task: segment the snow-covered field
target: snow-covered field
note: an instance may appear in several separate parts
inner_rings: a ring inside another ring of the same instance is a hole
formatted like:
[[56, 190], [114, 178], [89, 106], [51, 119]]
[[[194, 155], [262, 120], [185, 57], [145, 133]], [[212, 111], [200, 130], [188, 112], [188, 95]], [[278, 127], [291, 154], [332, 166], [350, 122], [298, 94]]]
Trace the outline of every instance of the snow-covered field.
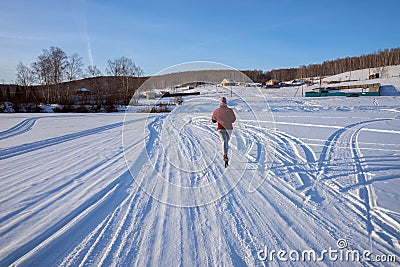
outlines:
[[[191, 97], [170, 113], [153, 115], [136, 113], [94, 114], [0, 114], [0, 266], [258, 266], [293, 265], [297, 266], [324, 265], [331, 266], [390, 265], [397, 266], [400, 259], [400, 178], [400, 98], [393, 96], [348, 98], [344, 97], [314, 98], [293, 97], [296, 89], [261, 90], [267, 100], [254, 88], [233, 88], [233, 96], [228, 92], [215, 93], [212, 87], [199, 97]], [[226, 95], [238, 118], [231, 143], [230, 166], [224, 170], [220, 152], [220, 142], [210, 119], [221, 95]], [[381, 260], [392, 261], [395, 256], [397, 262], [373, 262]]]

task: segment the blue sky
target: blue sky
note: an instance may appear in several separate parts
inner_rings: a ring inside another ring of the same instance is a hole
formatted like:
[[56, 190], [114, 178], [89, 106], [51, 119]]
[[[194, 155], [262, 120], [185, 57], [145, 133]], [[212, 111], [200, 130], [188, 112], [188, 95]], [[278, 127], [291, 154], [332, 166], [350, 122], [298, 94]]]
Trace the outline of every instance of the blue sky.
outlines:
[[296, 67], [343, 57], [365, 54], [387, 48], [400, 47], [400, 0], [384, 0], [376, 1], [364, 0], [328, 1], [274, 0], [220, 1], [216, 0], [156, 1], [118, 0], [114, 1], [96, 0], [76, 0], [64, 1], [42, 0], [12, 0], [0, 2], [0, 81], [10, 82], [15, 80], [16, 65], [21, 61], [27, 65], [36, 60], [43, 50], [55, 46], [60, 47], [69, 55], [76, 52], [83, 58], [85, 66], [95, 64], [104, 74], [107, 60], [123, 56], [131, 58], [144, 70], [146, 75], [152, 75], [170, 66], [190, 61], [211, 61], [225, 64], [237, 69], [255, 69], [270, 70], [274, 68]]

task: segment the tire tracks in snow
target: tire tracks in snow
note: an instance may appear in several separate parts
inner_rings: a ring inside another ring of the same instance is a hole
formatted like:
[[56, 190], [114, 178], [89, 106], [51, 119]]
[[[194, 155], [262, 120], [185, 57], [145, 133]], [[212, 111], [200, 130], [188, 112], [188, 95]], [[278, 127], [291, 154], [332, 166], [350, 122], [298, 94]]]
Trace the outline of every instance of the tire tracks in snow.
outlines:
[[[79, 245], [64, 258], [60, 265], [63, 266], [74, 266], [76, 265], [83, 266], [87, 264], [102, 265], [132, 265], [136, 255], [141, 246], [137, 246], [130, 241], [135, 240], [143, 240], [142, 231], [137, 231], [137, 227], [146, 225], [146, 230], [149, 212], [157, 202], [154, 202], [152, 198], [141, 189], [139, 185], [132, 180], [132, 185], [128, 188], [126, 196], [121, 198], [117, 207], [91, 232], [83, 239]], [[147, 160], [147, 153], [146, 149], [151, 149], [155, 142], [155, 138], [148, 138], [148, 147], [141, 147], [141, 152], [137, 154], [136, 158], [131, 165], [130, 175], [139, 175]], [[143, 143], [139, 142], [137, 144], [125, 149], [127, 151], [134, 149]], [[153, 216], [153, 221], [157, 218]]]
[[[86, 152], [89, 150], [94, 150], [98, 147], [98, 143], [92, 141], [95, 139], [85, 139], [78, 143], [78, 142], [70, 144], [67, 150], [63, 150], [62, 157], [57, 150], [53, 151], [48, 151], [38, 152], [33, 156], [21, 154], [18, 158], [19, 164], [26, 167], [15, 170], [5, 171], [3, 173], [4, 184], [1, 186], [0, 193], [5, 192], [11, 192], [7, 198], [2, 198], [1, 204], [19, 195], [26, 194], [27, 188], [20, 185], [26, 185], [27, 183], [34, 188], [42, 183], [51, 178], [46, 178], [43, 182], [43, 168], [47, 171], [51, 171], [53, 175], [57, 177], [65, 175], [72, 169], [79, 169], [83, 162], [89, 162], [93, 155]], [[79, 171], [71, 181], [66, 181], [64, 185], [68, 184], [70, 182], [79, 183], [84, 175], [92, 171], [101, 166], [104, 162], [101, 161], [90, 168], [85, 169], [83, 172]], [[39, 198], [46, 198], [48, 194], [48, 190], [52, 190], [56, 192], [57, 190], [52, 189], [51, 185], [47, 184], [45, 192], [41, 192], [41, 194], [35, 194], [35, 199], [25, 199], [27, 206], [33, 201], [38, 201]], [[105, 139], [103, 136], [97, 136], [98, 141], [106, 145], [111, 145], [114, 141], [112, 135], [109, 139]], [[17, 180], [13, 179], [17, 175], [25, 178]], [[54, 184], [59, 183], [59, 179], [54, 179]], [[36, 175], [27, 175], [27, 173], [36, 173]], [[69, 161], [65, 161], [65, 157], [69, 159]], [[62, 188], [62, 186], [58, 186], [57, 187]]]
[[[399, 247], [399, 238], [390, 234], [399, 230], [400, 228], [400, 223], [396, 222], [379, 209], [377, 204], [375, 191], [373, 185], [368, 182], [370, 179], [370, 174], [364, 170], [366, 169], [363, 160], [364, 156], [359, 145], [359, 135], [360, 133], [366, 125], [364, 125], [353, 132], [350, 139], [351, 141], [351, 150], [353, 158], [354, 158], [356, 175], [356, 183], [358, 185], [358, 196], [362, 201], [364, 207], [366, 219], [366, 227], [370, 240], [371, 248], [372, 246], [374, 236], [379, 238], [383, 241], [388, 243], [388, 245]], [[344, 188], [342, 192], [347, 191]], [[374, 121], [373, 123], [378, 121]]]
[[[117, 150], [115, 155], [108, 156], [105, 160], [100, 162], [89, 168], [85, 172], [78, 174], [77, 179], [84, 181], [88, 178], [94, 181], [83, 188], [83, 184], [74, 179], [61, 184], [57, 187], [50, 190], [35, 198], [34, 203], [28, 205], [30, 211], [24, 212], [18, 211], [7, 217], [1, 225], [1, 235], [7, 234], [7, 231], [23, 225], [30, 220], [47, 211], [52, 208], [55, 204], [60, 202], [72, 194], [77, 201], [81, 197], [85, 198], [85, 192], [95, 191], [100, 187], [105, 187], [65, 215], [63, 218], [49, 219], [56, 222], [50, 228], [41, 233], [33, 239], [27, 239], [21, 242], [19, 248], [11, 252], [6, 258], [2, 259], [0, 265], [13, 262], [28, 262], [38, 260], [42, 252], [48, 250], [51, 244], [58, 243], [56, 244], [65, 243], [60, 247], [71, 242], [66, 232], [72, 231], [76, 225], [86, 222], [96, 221], [98, 219], [90, 215], [93, 213], [105, 215], [104, 211], [98, 210], [98, 207], [104, 207], [116, 202], [115, 192], [121, 192], [127, 189], [128, 185], [127, 182], [131, 183], [130, 174], [124, 174], [109, 181], [102, 179], [115, 172], [123, 162], [123, 154]], [[65, 154], [76, 155], [82, 154], [85, 155], [84, 151], [91, 148], [73, 141], [73, 145], [77, 144], [79, 149], [75, 150], [74, 146], [70, 146]], [[88, 157], [78, 157], [80, 161], [74, 164], [82, 164]], [[111, 136], [109, 145], [114, 145], [115, 141]], [[62, 159], [55, 159], [55, 162], [66, 162]], [[102, 132], [106, 128], [96, 128]], [[94, 145], [98, 145], [98, 143], [91, 141]], [[82, 186], [81, 192], [77, 193]], [[89, 226], [81, 227], [85, 229]], [[105, 140], [103, 135], [102, 141]]]
[[12, 127], [7, 130], [0, 132], [0, 141], [8, 138], [23, 134], [29, 131], [33, 128], [35, 124], [38, 119], [43, 118], [41, 117], [36, 117], [34, 118], [29, 118], [24, 120]]
[[66, 116], [64, 115], [62, 116], [43, 116], [28, 118], [20, 122], [8, 129], [1, 132], [0, 133], [0, 141], [4, 139], [10, 138], [16, 136], [27, 133], [28, 132], [34, 127], [36, 123], [39, 119], [43, 119], [66, 118], [71, 118], [80, 117], [83, 115], [70, 115]]
[[[377, 208], [376, 199], [373, 186], [368, 183], [369, 175], [365, 170], [363, 159], [364, 157], [359, 146], [359, 135], [363, 128], [370, 124], [390, 120], [392, 119], [372, 119], [351, 124], [338, 130], [331, 135], [326, 142], [318, 161], [318, 170], [317, 177], [311, 188], [312, 192], [317, 193], [317, 188], [322, 191], [327, 200], [324, 206], [332, 205], [335, 202], [339, 204], [342, 203], [351, 208], [349, 210], [355, 213], [354, 217], [359, 217], [360, 222], [365, 221], [365, 228], [368, 236], [371, 250], [373, 246], [373, 239], [378, 237], [381, 241], [378, 246], [383, 246], [390, 250], [393, 246], [393, 242], [398, 245], [398, 239], [389, 233], [398, 231], [400, 224], [395, 222]], [[348, 189], [343, 187], [336, 179], [346, 176], [354, 176], [359, 189], [357, 197], [347, 193]], [[343, 174], [339, 174], [338, 177], [327, 175], [332, 172], [332, 168], [336, 166], [336, 162], [346, 160], [349, 167], [342, 170]], [[356, 215], [357, 211], [362, 213], [363, 216]], [[349, 223], [348, 229], [354, 229]], [[375, 229], [379, 223], [379, 230]], [[338, 153], [341, 149], [342, 153]], [[350, 170], [354, 169], [354, 173]], [[349, 152], [351, 156], [347, 155]]]
[[[90, 129], [81, 131], [80, 132], [68, 134], [61, 136], [51, 138], [17, 146], [3, 149], [0, 149], [0, 160], [8, 159], [16, 156], [38, 150], [43, 148], [47, 148], [56, 145], [75, 140], [80, 138], [97, 134], [110, 130], [124, 126], [124, 122], [119, 122], [111, 124]], [[133, 122], [142, 120], [144, 119], [139, 119], [134, 121], [125, 122], [125, 124], [133, 123]]]
[[[86, 208], [76, 210], [76, 221], [71, 220], [63, 228], [59, 225], [57, 231], [40, 244], [32, 248], [32, 252], [24, 263], [29, 263], [43, 255], [51, 247], [63, 242], [69, 243], [70, 251], [63, 252], [64, 258], [57, 263], [61, 266], [108, 265], [113, 266], [140, 266], [162, 264], [166, 266], [193, 265], [244, 265], [253, 266], [264, 264], [257, 260], [257, 251], [267, 244], [270, 249], [311, 248], [317, 250], [323, 247], [328, 248], [348, 226], [348, 221], [363, 217], [352, 209], [344, 209], [345, 205], [352, 205], [351, 201], [331, 202], [332, 207], [324, 205], [319, 210], [313, 209], [303, 203], [306, 197], [304, 193], [307, 188], [314, 185], [318, 171], [325, 170], [317, 165], [322, 159], [318, 160], [311, 148], [299, 138], [280, 131], [275, 134], [269, 133], [264, 129], [246, 125], [241, 134], [247, 136], [242, 140], [238, 140], [238, 146], [234, 149], [246, 149], [251, 156], [247, 159], [240, 159], [249, 161], [249, 173], [270, 176], [253, 193], [249, 195], [249, 185], [251, 175], [247, 174], [227, 195], [212, 203], [198, 207], [182, 208], [164, 204], [156, 199], [166, 202], [171, 198], [185, 197], [184, 192], [173, 190], [168, 186], [160, 188], [153, 187], [156, 193], [154, 198], [137, 183], [132, 183], [129, 173], [125, 173], [100, 194], [94, 196], [92, 210], [85, 201]], [[169, 162], [159, 145], [163, 123], [163, 119], [158, 117], [150, 125], [145, 147], [138, 149], [134, 146], [125, 150], [136, 150], [136, 158], [131, 163], [131, 173], [138, 182], [141, 175], [150, 179], [165, 179], [169, 181], [187, 180], [188, 185], [197, 185], [201, 182], [210, 183], [223, 177], [224, 170], [222, 165], [214, 164], [206, 170], [201, 179], [197, 176], [180, 171]], [[259, 166], [268, 164], [262, 147], [269, 139], [277, 144], [275, 161], [272, 169], [276, 174], [267, 173]], [[182, 131], [182, 138], [186, 138], [187, 151], [178, 156], [181, 161], [185, 155], [193, 155], [198, 144], [195, 131]], [[332, 188], [327, 175], [318, 180], [318, 188], [325, 194], [330, 194], [329, 200], [341, 193], [336, 189], [331, 193]], [[332, 147], [326, 149], [323, 163], [329, 165], [335, 157], [335, 150], [340, 141], [338, 136], [328, 144]], [[202, 125], [201, 121], [193, 121], [194, 125], [210, 133], [215, 140], [219, 139], [208, 125]], [[232, 164], [230, 173], [223, 178], [228, 179], [236, 175], [241, 175], [238, 165]], [[358, 143], [358, 132], [352, 132], [353, 128], [349, 128], [340, 133], [342, 139], [346, 137], [351, 132]], [[285, 181], [288, 177], [287, 171], [292, 173], [289, 181]], [[362, 157], [357, 148], [358, 160]], [[363, 235], [361, 230], [353, 235]], [[336, 218], [343, 218], [343, 222], [338, 222]], [[73, 241], [67, 239], [71, 236], [75, 237]], [[333, 218], [329, 217], [336, 208]], [[240, 155], [234, 151], [234, 156]]]
[[[368, 212], [366, 216], [360, 216], [359, 210], [365, 215], [365, 208], [356, 207], [352, 201], [335, 201], [340, 194], [339, 190], [331, 185], [330, 177], [327, 176], [327, 171], [331, 164], [336, 165], [335, 160], [338, 155], [338, 148], [348, 151], [353, 151], [353, 161], [360, 161], [362, 155], [360, 149], [341, 145], [342, 142], [350, 144], [358, 144], [358, 140], [351, 143], [352, 138], [358, 135], [363, 126], [376, 122], [383, 121], [387, 119], [376, 119], [352, 124], [336, 131], [329, 137], [319, 158], [315, 154], [307, 144], [295, 137], [279, 131], [274, 134], [265, 133], [276, 143], [276, 165], [271, 168], [273, 175], [271, 179], [267, 179], [264, 185], [271, 185], [277, 194], [281, 195], [278, 199], [285, 199], [292, 203], [301, 210], [301, 214], [305, 214], [313, 225], [320, 227], [333, 239], [331, 240], [327, 237], [314, 237], [318, 239], [323, 238], [328, 246], [332, 241], [343, 237], [343, 233], [347, 233], [353, 243], [352, 246], [357, 248], [357, 244], [364, 233], [356, 228], [355, 234], [349, 233], [350, 229], [354, 230], [353, 222], [355, 218], [359, 218], [357, 224], [367, 221], [367, 242], [371, 240], [369, 233], [372, 224], [369, 219]], [[287, 186], [288, 180], [280, 180], [291, 174], [298, 176], [299, 172], [305, 173], [307, 180], [300, 176], [303, 186], [297, 187]], [[386, 243], [385, 237], [387, 233], [382, 226], [380, 233], [383, 237], [376, 247], [379, 251], [392, 251], [393, 247]], [[283, 222], [298, 221], [292, 217], [282, 214], [278, 205], [271, 209], [277, 212], [276, 218], [283, 218]], [[261, 194], [271, 202], [272, 198], [268, 195], [269, 191], [264, 192], [264, 186], [255, 191]], [[343, 223], [338, 223], [336, 219], [329, 218], [330, 213], [337, 215], [332, 218], [344, 218]], [[307, 236], [301, 236], [303, 231], [298, 231], [299, 240], [303, 239], [310, 243]], [[258, 127], [254, 127], [253, 134], [258, 137], [257, 131], [264, 131]], [[363, 168], [361, 164], [354, 163], [358, 166], [358, 173], [362, 173]], [[367, 199], [371, 202], [375, 202], [368, 193]], [[273, 174], [280, 168], [284, 168], [280, 172]], [[396, 227], [388, 231], [397, 232]], [[321, 209], [313, 208], [316, 203]], [[255, 154], [254, 161], [260, 160]], [[248, 202], [242, 205], [250, 206]], [[302, 219], [299, 224], [308, 219]], [[257, 142], [262, 142], [261, 140], [256, 138]], [[285, 239], [281, 235], [278, 239]], [[271, 222], [273, 225], [280, 222]], [[301, 192], [306, 193], [303, 197]], [[310, 233], [314, 231], [311, 227]], [[327, 206], [333, 204], [331, 208]], [[273, 235], [274, 231], [269, 233]], [[246, 217], [244, 214], [241, 218]], [[236, 225], [244, 225], [239, 223]]]
[[[306, 199], [303, 199], [305, 205], [302, 209], [328, 232], [340, 239], [341, 238], [334, 233], [341, 232], [333, 229], [337, 228], [337, 223], [328, 219], [324, 221], [320, 220], [318, 212], [314, 209], [307, 209], [308, 200], [311, 200], [319, 205], [323, 204], [323, 200], [329, 195], [329, 204], [324, 204], [323, 209], [334, 201], [341, 193], [329, 183], [337, 184], [325, 175], [325, 170], [332, 164], [334, 164], [338, 148], [347, 150], [352, 153], [352, 157], [356, 170], [358, 184], [367, 184], [367, 176], [364, 172], [361, 149], [358, 146], [358, 136], [363, 127], [373, 123], [388, 120], [386, 119], [378, 119], [365, 121], [346, 126], [332, 134], [328, 139], [318, 160], [311, 148], [298, 138], [289, 135], [280, 131], [276, 131], [275, 135], [270, 135], [271, 139], [275, 140], [276, 144], [276, 159], [284, 170], [279, 173], [275, 173], [275, 176], [282, 178], [292, 173], [296, 176], [300, 176], [301, 172], [306, 175], [307, 179], [300, 178], [304, 185], [294, 189], [283, 184], [273, 187], [286, 198], [292, 199], [293, 203], [296, 203], [295, 197], [290, 197], [290, 192], [298, 196], [297, 190], [304, 190]], [[365, 217], [360, 217], [361, 221], [366, 221], [366, 229], [371, 243], [372, 238], [371, 233], [374, 229], [374, 225], [372, 221], [376, 216], [375, 211], [379, 213], [381, 218], [379, 221], [381, 226], [378, 232], [381, 236], [381, 242], [379, 246], [384, 246], [390, 250], [390, 243], [396, 242], [396, 238], [389, 234], [391, 232], [396, 232], [399, 228], [398, 224], [390, 223], [392, 220], [375, 208], [376, 202], [373, 188], [369, 186], [365, 191], [360, 191], [360, 198], [365, 205], [355, 204], [354, 200], [338, 205], [340, 206], [344, 205], [353, 207], [347, 215], [342, 214], [338, 216], [350, 218], [359, 217], [356, 213], [358, 209], [365, 214]], [[341, 227], [341, 231], [351, 229], [350, 223], [346, 223]], [[282, 192], [285, 187], [289, 189], [289, 194]], [[350, 144], [352, 146], [340, 146], [342, 142]], [[385, 230], [389, 221], [392, 228]], [[296, 145], [301, 148], [302, 154], [297, 150]], [[318, 194], [317, 186], [322, 192]], [[297, 202], [301, 208], [302, 202]], [[267, 183], [273, 181], [268, 178]], [[278, 170], [273, 167], [272, 171]], [[323, 191], [324, 197], [320, 195]], [[383, 244], [387, 242], [389, 246]], [[342, 208], [337, 207], [338, 211]], [[325, 178], [321, 179], [324, 174]], [[374, 216], [370, 215], [374, 212]], [[388, 241], [387, 235], [390, 237]]]
[[77, 133], [67, 134], [62, 136], [51, 138], [44, 140], [34, 142], [29, 144], [25, 144], [18, 146], [13, 147], [0, 150], [0, 160], [11, 158], [16, 156], [52, 146], [60, 144], [66, 142], [78, 139], [83, 137], [92, 135], [116, 128], [120, 127], [124, 124], [121, 121], [120, 123], [116, 123], [87, 130], [82, 131]]
[[[118, 187], [122, 178], [118, 178], [106, 186], [106, 187], [91, 198], [87, 200], [64, 217], [36, 238], [28, 242], [6, 258], [3, 262], [8, 262], [12, 259], [16, 264], [27, 260], [31, 257], [40, 257], [37, 254], [43, 247], [48, 246], [59, 237], [64, 236], [66, 231], [79, 221], [85, 218], [96, 207], [102, 204]], [[31, 205], [28, 212], [20, 213], [7, 224], [3, 225], [0, 229], [1, 235], [5, 235], [9, 231], [13, 230], [17, 227], [21, 227], [35, 216], [41, 213], [45, 213], [50, 209], [54, 208], [54, 205], [67, 198], [71, 194], [78, 190], [82, 185], [73, 181], [66, 183], [47, 195], [44, 199], [39, 199], [35, 205]], [[112, 168], [117, 162], [122, 160], [120, 152], [116, 157], [95, 167], [95, 168], [84, 175], [92, 176], [105, 171], [112, 170]], [[101, 179], [87, 187], [85, 187], [85, 191], [89, 191], [101, 185], [102, 181]], [[124, 190], [124, 186], [116, 191]], [[83, 198], [84, 192], [80, 193]]]
[[[162, 261], [164, 265], [173, 266], [178, 265], [187, 260], [178, 252], [194, 254], [191, 263], [216, 264], [220, 263], [221, 257], [225, 257], [224, 262], [229, 262], [225, 252], [221, 254], [221, 251], [227, 251], [227, 246], [222, 243], [222, 230], [216, 232], [215, 226], [220, 227], [213, 222], [215, 217], [210, 218], [209, 216], [213, 211], [212, 204], [199, 207], [186, 208], [174, 207], [161, 202], [167, 202], [172, 192], [176, 193], [179, 199], [181, 192], [177, 191], [172, 191], [166, 186], [157, 191], [155, 197], [164, 201], [160, 202], [149, 198], [152, 203], [151, 210], [147, 210], [143, 223], [136, 222], [136, 230], [139, 225], [145, 225], [137, 235], [136, 240], [136, 245], [131, 245], [131, 247], [138, 247], [134, 260], [130, 261], [131, 265], [136, 266], [151, 265]], [[159, 149], [155, 147], [153, 152], [149, 153], [153, 159], [157, 161], [157, 167], [158, 173], [164, 173], [164, 179], [170, 180], [173, 175], [175, 180], [188, 178], [187, 174], [172, 166]], [[162, 130], [159, 123], [155, 131], [150, 131], [150, 134], [159, 135]], [[215, 175], [209, 175], [204, 179], [214, 179]], [[148, 139], [154, 141], [154, 143], [158, 143], [157, 137]], [[225, 250], [215, 249], [215, 244], [218, 248], [223, 245]], [[197, 144], [189, 142], [188, 146], [194, 146]], [[143, 169], [149, 169], [148, 165], [144, 164]], [[215, 242], [210, 244], [210, 238]], [[214, 171], [221, 172], [218, 168]], [[148, 177], [153, 177], [143, 172]], [[188, 228], [184, 227], [188, 223]], [[165, 255], [170, 255], [167, 259]]]

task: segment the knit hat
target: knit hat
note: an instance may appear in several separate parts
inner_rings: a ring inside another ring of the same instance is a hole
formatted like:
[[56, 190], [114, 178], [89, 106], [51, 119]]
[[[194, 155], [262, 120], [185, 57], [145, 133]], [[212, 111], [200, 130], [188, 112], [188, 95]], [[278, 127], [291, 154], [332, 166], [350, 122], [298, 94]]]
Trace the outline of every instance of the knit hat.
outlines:
[[225, 97], [221, 97], [219, 101], [220, 104], [225, 104], [226, 106], [227, 102], [227, 101]]

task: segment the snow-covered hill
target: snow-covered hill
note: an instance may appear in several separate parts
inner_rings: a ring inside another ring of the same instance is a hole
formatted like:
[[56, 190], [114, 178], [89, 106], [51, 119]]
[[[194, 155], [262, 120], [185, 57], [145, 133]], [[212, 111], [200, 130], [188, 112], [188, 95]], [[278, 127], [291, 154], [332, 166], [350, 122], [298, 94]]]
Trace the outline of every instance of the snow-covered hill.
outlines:
[[[400, 109], [398, 97], [308, 98], [293, 97], [297, 87], [278, 90], [232, 87], [233, 92], [204, 88], [200, 97], [189, 97], [171, 113], [152, 115], [136, 113], [117, 114], [0, 114], [0, 266], [279, 266], [283, 265], [370, 266], [387, 265], [398, 266], [400, 250], [400, 196], [398, 190], [400, 183]], [[231, 165], [225, 170], [220, 153], [220, 141], [210, 118], [220, 96], [226, 96], [237, 117], [230, 150]]]
[[400, 77], [400, 65], [394, 65], [396, 66], [377, 67], [379, 68], [364, 69], [347, 72], [327, 77], [323, 79], [324, 82], [335, 81], [340, 81], [353, 80], [362, 81], [369, 80], [369, 75], [378, 73], [380, 77], [378, 81], [381, 81], [390, 78], [396, 77]]
[[[328, 77], [322, 80], [326, 83], [334, 81], [341, 81], [343, 82], [335, 85], [353, 85], [369, 83], [381, 83], [381, 95], [386, 96], [396, 96], [400, 95], [400, 65], [395, 66], [389, 66], [377, 68], [367, 69], [358, 70], [344, 73]], [[379, 78], [370, 80], [369, 76], [376, 73], [379, 74]], [[349, 80], [353, 82], [344, 82]]]
[[[314, 77], [313, 80], [315, 84], [309, 86], [305, 85], [297, 87], [284, 87], [277, 89], [270, 89], [265, 93], [270, 97], [303, 97], [305, 92], [311, 91], [313, 89], [322, 86], [322, 87], [337, 86], [348, 86], [357, 87], [357, 85], [379, 83], [381, 84], [380, 92], [381, 96], [400, 96], [400, 64], [395, 66], [389, 66], [382, 68], [365, 69], [352, 71], [331, 76], [323, 77], [321, 80], [321, 86], [319, 83], [319, 77]], [[380, 77], [376, 79], [369, 79], [369, 75], [374, 73], [379, 73]]]

